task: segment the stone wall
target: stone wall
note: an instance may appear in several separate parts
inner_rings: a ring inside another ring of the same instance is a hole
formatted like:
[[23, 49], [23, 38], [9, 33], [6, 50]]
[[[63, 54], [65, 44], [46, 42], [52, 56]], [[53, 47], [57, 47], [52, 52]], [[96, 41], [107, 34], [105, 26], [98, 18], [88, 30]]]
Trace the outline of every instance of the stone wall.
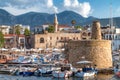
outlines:
[[82, 58], [84, 55], [85, 59], [85, 60], [89, 60], [93, 62], [93, 65], [97, 65], [97, 68], [107, 68], [112, 67], [112, 61], [111, 46], [111, 41], [107, 40], [84, 40], [80, 41], [71, 41], [68, 43], [68, 47], [66, 53], [67, 58], [71, 64], [75, 67], [79, 67], [81, 66], [75, 63], [81, 60], [83, 60]]
[[[67, 41], [67, 39], [71, 40], [69, 39], [74, 40], [76, 40], [74, 41], [82, 39], [81, 38], [81, 33], [48, 33], [46, 34], [35, 34], [33, 38], [35, 39], [33, 39], [34, 43], [33, 48], [46, 48], [46, 46], [49, 47], [53, 48], [56, 47], [61, 47], [65, 45], [63, 44], [67, 42], [64, 42], [64, 41], [65, 37]], [[44, 43], [40, 43], [40, 38], [44, 38]], [[61, 42], [62, 40], [63, 42]]]

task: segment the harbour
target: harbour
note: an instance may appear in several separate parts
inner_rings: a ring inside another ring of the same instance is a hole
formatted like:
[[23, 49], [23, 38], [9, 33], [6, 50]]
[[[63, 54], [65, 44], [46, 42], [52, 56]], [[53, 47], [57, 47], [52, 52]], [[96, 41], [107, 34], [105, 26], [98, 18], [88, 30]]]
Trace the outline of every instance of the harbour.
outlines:
[[[1, 2], [1, 6], [0, 13], [0, 52], [0, 80], [120, 80], [120, 29], [119, 22], [117, 17], [112, 18], [112, 5], [117, 6], [110, 0], [110, 19], [104, 18], [98, 18], [91, 15], [95, 8], [96, 13], [99, 12], [99, 17], [108, 14], [107, 11], [109, 1], [104, 1], [108, 3], [105, 5], [106, 11], [102, 10], [101, 12], [99, 7], [97, 10], [96, 5], [100, 7], [104, 7], [93, 1], [89, 1], [71, 0], [56, 0], [49, 0], [41, 1], [35, 0], [36, 4], [30, 2], [34, 1], [34, 0], [29, 1], [29, 0], [23, 0], [19, 1], [10, 1]], [[14, 15], [6, 11], [10, 11], [15, 9], [16, 14], [19, 12], [21, 14], [19, 15]], [[38, 12], [27, 12], [33, 10]], [[22, 4], [22, 6], [19, 6], [20, 2]], [[21, 12], [25, 12], [22, 15]], [[115, 10], [120, 11], [116, 8]], [[103, 15], [104, 12], [107, 14]], [[118, 21], [113, 21], [113, 19]], [[95, 3], [93, 6], [93, 2]], [[11, 7], [9, 8], [6, 7]]]
[[104, 74], [99, 75], [94, 78], [89, 79], [91, 78], [80, 78], [72, 77], [64, 79], [63, 78], [59, 78], [47, 77], [42, 77], [30, 76], [28, 77], [18, 76], [4, 75], [1, 74], [0, 76], [0, 80], [118, 80], [120, 79], [112, 76], [114, 75], [102, 75]]

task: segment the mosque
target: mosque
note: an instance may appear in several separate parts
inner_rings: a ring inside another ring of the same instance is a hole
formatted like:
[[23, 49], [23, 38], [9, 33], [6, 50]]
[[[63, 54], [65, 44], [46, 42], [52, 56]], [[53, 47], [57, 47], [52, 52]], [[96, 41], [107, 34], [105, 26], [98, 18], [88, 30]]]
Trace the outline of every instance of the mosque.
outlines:
[[58, 22], [59, 24], [57, 17], [57, 16], [55, 13], [54, 20], [54, 25], [55, 29], [54, 33], [50, 33], [46, 32], [43, 34], [36, 34], [32, 36], [32, 41], [31, 41], [33, 49], [34, 48], [44, 48], [42, 49], [49, 48], [64, 48], [67, 43], [67, 41], [72, 40], [76, 41], [77, 40], [81, 40], [81, 33], [72, 33], [60, 32], [58, 26], [59, 26]]

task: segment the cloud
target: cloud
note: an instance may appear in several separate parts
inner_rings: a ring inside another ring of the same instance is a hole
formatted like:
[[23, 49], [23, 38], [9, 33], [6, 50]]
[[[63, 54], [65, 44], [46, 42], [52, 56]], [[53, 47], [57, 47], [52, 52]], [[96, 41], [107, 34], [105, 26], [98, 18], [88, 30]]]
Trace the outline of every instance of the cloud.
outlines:
[[58, 13], [58, 8], [53, 4], [53, 0], [47, 0], [47, 7], [50, 8], [51, 11], [55, 13]]
[[4, 0], [2, 3], [2, 0], [0, 0], [0, 8], [4, 9], [11, 13], [15, 15], [19, 15], [24, 13], [33, 11], [36, 12], [51, 13], [52, 13], [56, 12], [57, 14], [58, 10], [57, 7], [53, 4], [53, 0], [40, 0], [42, 1], [38, 0]]
[[53, 0], [48, 0], [47, 3], [47, 7], [52, 7], [53, 5]]
[[79, 4], [78, 0], [74, 0], [72, 6], [74, 7], [78, 7], [79, 5]]
[[77, 0], [64, 0], [64, 7], [65, 9], [74, 11], [78, 13], [84, 17], [88, 17], [91, 12], [91, 7], [89, 3], [90, 2], [85, 2], [81, 3]]
[[64, 6], [67, 7], [71, 6], [71, 1], [69, 0], [64, 0]]
[[[15, 15], [19, 15], [24, 13], [33, 11], [36, 12], [50, 13], [54, 14], [52, 13], [58, 13], [58, 11], [61, 12], [65, 10], [70, 10], [75, 12], [78, 13], [84, 17], [88, 17], [91, 11], [91, 7], [89, 3], [87, 2], [80, 3], [78, 0], [60, 0], [59, 1], [58, 3], [54, 3], [58, 1], [58, 0], [3, 0], [5, 1], [1, 0], [0, 1], [0, 8], [4, 9], [11, 13]], [[63, 2], [60, 2], [61, 1]]]

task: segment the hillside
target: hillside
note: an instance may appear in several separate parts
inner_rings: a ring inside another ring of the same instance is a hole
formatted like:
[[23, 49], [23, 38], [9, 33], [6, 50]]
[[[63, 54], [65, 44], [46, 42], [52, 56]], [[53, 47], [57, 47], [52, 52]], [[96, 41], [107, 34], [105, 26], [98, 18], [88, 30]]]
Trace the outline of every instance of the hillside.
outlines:
[[[36, 26], [40, 26], [40, 25], [48, 23], [53, 24], [54, 18], [54, 14], [43, 13], [33, 12], [26, 13], [21, 15], [15, 16], [6, 11], [2, 9], [0, 9], [0, 25], [8, 25], [13, 26], [11, 25], [17, 24], [30, 25], [31, 27], [32, 28]], [[85, 18], [78, 14], [72, 11], [64, 11], [62, 12], [57, 14], [58, 18], [59, 24], [64, 24], [71, 25], [71, 20], [76, 20], [76, 25], [83, 25], [92, 24], [90, 23], [94, 20], [100, 20], [101, 24], [104, 25], [108, 24], [109, 23], [109, 19], [99, 19], [92, 16], [91, 16], [87, 18]], [[117, 18], [114, 18], [115, 25], [119, 26], [120, 17], [115, 17]]]

